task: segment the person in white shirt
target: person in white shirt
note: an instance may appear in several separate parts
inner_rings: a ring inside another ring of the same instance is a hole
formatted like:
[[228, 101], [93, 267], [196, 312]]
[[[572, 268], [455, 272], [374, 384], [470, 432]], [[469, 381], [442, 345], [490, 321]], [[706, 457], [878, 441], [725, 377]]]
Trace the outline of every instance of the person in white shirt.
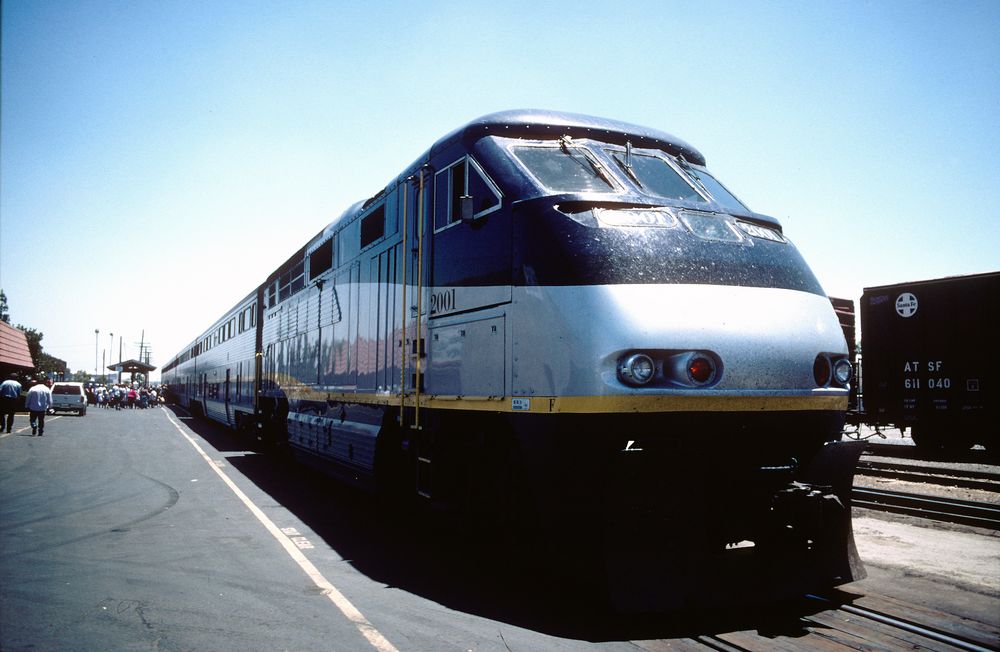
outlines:
[[51, 391], [48, 385], [50, 381], [38, 381], [28, 390], [26, 401], [26, 407], [29, 411], [30, 415], [30, 423], [33, 435], [43, 436], [45, 423], [45, 418], [47, 411], [52, 406], [52, 398]]

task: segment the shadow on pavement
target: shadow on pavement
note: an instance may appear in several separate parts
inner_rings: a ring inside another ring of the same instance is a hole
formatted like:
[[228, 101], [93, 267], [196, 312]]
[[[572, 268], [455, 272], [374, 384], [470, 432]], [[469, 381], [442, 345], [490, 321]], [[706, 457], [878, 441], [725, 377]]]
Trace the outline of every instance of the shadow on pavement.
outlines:
[[[601, 589], [585, 579], [557, 572], [558, 563], [527, 542], [521, 545], [508, 533], [483, 531], [460, 518], [422, 510], [405, 510], [383, 504], [373, 495], [338, 482], [282, 455], [249, 454], [227, 458], [227, 462], [307, 525], [345, 560], [374, 581], [418, 595], [448, 608], [554, 636], [593, 641], [694, 638], [735, 631], [755, 631], [762, 636], [806, 636], [804, 617], [831, 607], [804, 599], [775, 604], [762, 592], [754, 607], [747, 599], [738, 607], [708, 610], [687, 610], [655, 615], [629, 616], [613, 613], [601, 596]], [[249, 443], [235, 432], [205, 419], [190, 418], [184, 410], [168, 406], [189, 428], [221, 452], [248, 451]], [[842, 599], [850, 601], [850, 594], [840, 593]]]

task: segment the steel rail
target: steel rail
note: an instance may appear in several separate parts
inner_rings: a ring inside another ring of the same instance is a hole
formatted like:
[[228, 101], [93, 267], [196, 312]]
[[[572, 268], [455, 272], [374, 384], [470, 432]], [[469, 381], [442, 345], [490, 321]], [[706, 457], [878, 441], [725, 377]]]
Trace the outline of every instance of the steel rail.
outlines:
[[732, 644], [724, 640], [719, 635], [701, 635], [694, 638], [693, 640], [705, 646], [714, 652], [752, 652], [752, 650], [742, 646]]
[[852, 493], [852, 506], [915, 516], [953, 523], [981, 527], [994, 530], [1000, 530], [1000, 505], [899, 492], [858, 487], [854, 487]]
[[899, 618], [871, 609], [843, 603], [816, 595], [809, 594], [807, 598], [831, 604], [838, 610], [894, 627], [968, 652], [995, 652], [996, 648], [986, 647], [966, 638], [961, 638], [940, 630], [931, 628], [912, 621]]
[[995, 492], [1000, 492], [1000, 473], [983, 471], [963, 470], [951, 468], [932, 467], [871, 461], [862, 459], [857, 465], [857, 474], [872, 477], [878, 477], [889, 478], [912, 482], [936, 484], [940, 485]]
[[957, 450], [935, 449], [928, 449], [906, 444], [889, 444], [868, 441], [866, 448], [866, 454], [878, 456], [905, 459], [913, 459], [926, 461], [972, 463], [977, 464], [997, 464], [1000, 458], [996, 452], [979, 449]]

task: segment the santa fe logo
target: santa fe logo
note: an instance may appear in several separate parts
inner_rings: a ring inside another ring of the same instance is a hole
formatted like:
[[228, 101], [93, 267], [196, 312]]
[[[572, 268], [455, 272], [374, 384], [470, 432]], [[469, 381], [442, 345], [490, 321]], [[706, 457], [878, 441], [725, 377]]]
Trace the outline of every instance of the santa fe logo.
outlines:
[[906, 318], [912, 317], [917, 312], [918, 304], [917, 298], [911, 293], [902, 293], [897, 298], [895, 304], [896, 311], [901, 317]]

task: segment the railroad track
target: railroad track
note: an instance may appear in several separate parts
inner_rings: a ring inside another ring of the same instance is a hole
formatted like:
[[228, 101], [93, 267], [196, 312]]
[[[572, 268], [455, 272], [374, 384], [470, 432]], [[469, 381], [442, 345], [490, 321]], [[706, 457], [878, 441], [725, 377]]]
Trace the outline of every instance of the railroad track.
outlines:
[[864, 476], [888, 478], [915, 483], [929, 483], [938, 485], [995, 492], [1000, 493], [1000, 473], [995, 472], [892, 463], [862, 459], [857, 465], [857, 473]]
[[987, 636], [970, 636], [973, 632], [966, 631], [962, 632], [950, 628], [928, 624], [860, 605], [840, 603], [829, 598], [815, 595], [807, 595], [807, 599], [814, 600], [835, 607], [837, 613], [843, 613], [885, 626], [902, 633], [899, 637], [901, 642], [905, 641], [913, 645], [914, 650], [924, 645], [920, 638], [932, 641], [939, 645], [927, 646], [931, 648], [963, 650], [967, 652], [987, 652], [997, 649], [997, 641]]
[[641, 649], [663, 651], [668, 649], [725, 652], [754, 652], [765, 649], [846, 651], [851, 650], [928, 650], [974, 652], [988, 652], [1000, 649], [1000, 641], [995, 628], [881, 596], [851, 596], [848, 600], [809, 594], [802, 606], [806, 612], [793, 618], [796, 623], [786, 622], [774, 633], [762, 635], [758, 632], [744, 631], [697, 635], [692, 638], [672, 641], [670, 647], [638, 645]]
[[854, 487], [852, 493], [852, 502], [853, 506], [914, 516], [947, 522], [996, 530], [1000, 530], [1000, 505], [876, 489]]
[[935, 449], [925, 449], [917, 446], [911, 445], [880, 443], [876, 441], [866, 441], [866, 453], [884, 457], [930, 461], [981, 464], [1000, 464], [1000, 453], [979, 449], [957, 450]]

